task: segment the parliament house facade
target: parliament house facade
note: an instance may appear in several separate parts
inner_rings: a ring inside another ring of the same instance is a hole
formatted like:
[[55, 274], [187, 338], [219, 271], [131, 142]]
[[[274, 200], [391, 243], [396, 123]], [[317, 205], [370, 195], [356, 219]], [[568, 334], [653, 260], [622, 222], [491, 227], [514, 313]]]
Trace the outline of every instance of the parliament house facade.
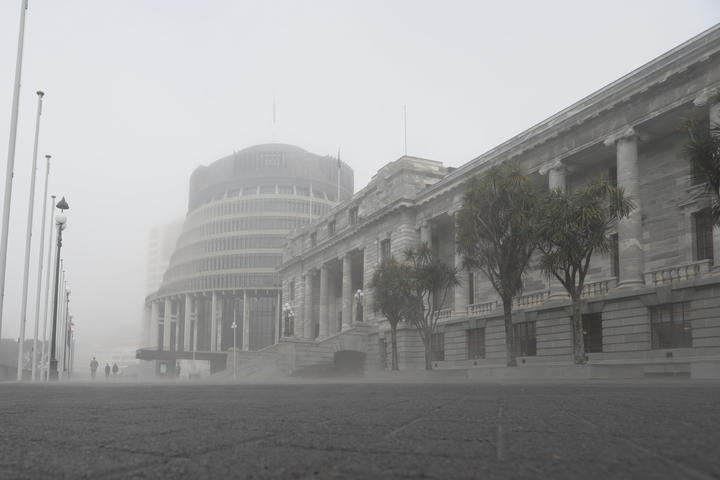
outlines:
[[[405, 155], [381, 168], [366, 187], [352, 195], [352, 172], [343, 165], [341, 201], [333, 197], [335, 159], [312, 175], [299, 162], [290, 170], [278, 166], [297, 155], [311, 155], [289, 148], [283, 156], [257, 146], [197, 170], [192, 178], [189, 211], [173, 258], [159, 291], [148, 298], [146, 320], [158, 349], [186, 349], [196, 341], [198, 349], [223, 353], [231, 345], [229, 329], [234, 317], [248, 318], [242, 338], [257, 355], [242, 358], [248, 370], [293, 374], [356, 360], [365, 371], [387, 369], [390, 355], [390, 330], [387, 321], [373, 309], [372, 275], [382, 260], [425, 242], [445, 262], [460, 269], [460, 282], [440, 312], [440, 323], [432, 341], [433, 369], [459, 369], [479, 377], [505, 364], [505, 339], [502, 302], [481, 271], [464, 271], [456, 248], [455, 216], [461, 207], [466, 181], [505, 161], [518, 161], [538, 184], [570, 191], [596, 178], [604, 178], [623, 188], [637, 207], [613, 227], [611, 253], [594, 255], [583, 295], [583, 325], [588, 365], [598, 368], [622, 365], [637, 374], [689, 374], [700, 377], [720, 372], [720, 234], [710, 215], [711, 198], [700, 175], [692, 169], [684, 150], [688, 135], [683, 126], [686, 117], [694, 117], [705, 127], [720, 121], [717, 93], [720, 88], [720, 27], [714, 27], [456, 169], [433, 160]], [[572, 339], [569, 299], [560, 286], [535, 270], [526, 276], [522, 295], [512, 301], [518, 368], [572, 365]], [[423, 369], [425, 351], [416, 329], [401, 323], [397, 334], [400, 369]], [[261, 158], [271, 158], [273, 173], [257, 168]], [[199, 326], [196, 340], [187, 330], [194, 321]]]

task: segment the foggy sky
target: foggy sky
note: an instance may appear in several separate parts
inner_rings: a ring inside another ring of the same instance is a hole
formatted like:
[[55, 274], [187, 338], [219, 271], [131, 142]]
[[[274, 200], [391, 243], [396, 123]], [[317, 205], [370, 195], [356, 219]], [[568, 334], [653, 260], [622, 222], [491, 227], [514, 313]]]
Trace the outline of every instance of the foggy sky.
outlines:
[[[292, 143], [320, 155], [337, 153], [354, 169], [357, 192], [379, 168], [403, 154], [403, 104], [407, 105], [408, 153], [457, 167], [719, 22], [720, 4], [713, 0], [604, 2], [348, 1], [31, 0], [27, 15], [19, 127], [14, 179], [6, 295], [2, 334], [6, 338], [18, 336], [24, 244], [37, 89], [46, 92], [41, 130], [27, 338], [32, 336], [45, 153], [53, 154], [50, 192], [66, 196], [70, 206], [64, 248], [79, 350], [88, 356], [95, 348], [139, 338], [145, 282], [147, 229], [185, 215], [189, 176], [194, 169], [250, 145], [271, 142]], [[0, 1], [0, 175], [4, 186], [20, 5], [20, 0]], [[273, 91], [277, 106], [277, 125], [272, 122]]]

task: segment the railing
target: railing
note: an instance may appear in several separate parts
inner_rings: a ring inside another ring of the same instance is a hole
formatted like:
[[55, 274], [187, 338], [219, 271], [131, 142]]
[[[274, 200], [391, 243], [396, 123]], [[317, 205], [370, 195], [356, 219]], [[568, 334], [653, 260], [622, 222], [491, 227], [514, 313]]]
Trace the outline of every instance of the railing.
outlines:
[[582, 297], [594, 297], [607, 295], [609, 291], [615, 289], [617, 285], [617, 278], [610, 278], [588, 283], [583, 286]]
[[663, 285], [692, 280], [703, 276], [710, 271], [711, 259], [686, 264], [668, 267], [644, 273], [645, 280], [645, 284], [649, 286]]
[[442, 320], [451, 318], [452, 316], [452, 310], [453, 309], [449, 308], [447, 309], [443, 309], [439, 311], [438, 320]]
[[467, 305], [467, 311], [468, 315], [478, 315], [488, 313], [494, 311], [499, 305], [499, 301], [492, 301], [488, 302], [478, 303]]
[[534, 292], [519, 297], [514, 300], [514, 308], [524, 308], [529, 307], [543, 303], [546, 300], [550, 293], [547, 289], [542, 291]]

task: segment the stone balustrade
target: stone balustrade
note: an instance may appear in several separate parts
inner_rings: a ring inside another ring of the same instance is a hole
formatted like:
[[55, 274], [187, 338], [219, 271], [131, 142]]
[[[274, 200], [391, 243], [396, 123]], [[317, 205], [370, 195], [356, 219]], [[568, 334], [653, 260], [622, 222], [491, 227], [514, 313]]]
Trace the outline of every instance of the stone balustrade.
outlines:
[[521, 296], [516, 298], [513, 303], [514, 303], [513, 308], [525, 308], [537, 305], [542, 303], [549, 297], [550, 291], [548, 290], [541, 290], [543, 291], [532, 292]]
[[614, 276], [613, 278], [604, 279], [592, 282], [585, 283], [583, 287], [582, 293], [582, 297], [586, 298], [591, 297], [595, 297], [607, 295], [609, 291], [615, 289], [617, 285], [617, 280]]
[[438, 320], [446, 320], [451, 318], [453, 312], [451, 308], [447, 308], [449, 309], [443, 309], [439, 311]]
[[492, 312], [499, 306], [499, 301], [489, 301], [491, 302], [474, 303], [476, 304], [467, 305], [467, 315], [480, 315]]
[[711, 262], [709, 259], [680, 265], [676, 265], [644, 273], [645, 284], [649, 286], [665, 285], [697, 279], [707, 275], [710, 271]]

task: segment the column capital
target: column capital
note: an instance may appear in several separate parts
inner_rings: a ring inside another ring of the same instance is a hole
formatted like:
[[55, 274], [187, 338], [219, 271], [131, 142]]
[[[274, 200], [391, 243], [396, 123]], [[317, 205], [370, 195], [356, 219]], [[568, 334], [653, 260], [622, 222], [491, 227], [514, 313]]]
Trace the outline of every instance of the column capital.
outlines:
[[568, 167], [561, 159], [557, 159], [544, 163], [539, 169], [539, 175], [548, 175], [552, 171], [566, 171]]
[[604, 146], [610, 146], [615, 145], [618, 141], [623, 140], [631, 140], [639, 138], [639, 133], [633, 126], [629, 126], [607, 137], [604, 142]]
[[697, 95], [693, 101], [693, 104], [697, 107], [701, 107], [706, 105], [709, 103], [715, 103], [710, 101], [716, 96], [717, 92], [712, 89], [704, 89]]

